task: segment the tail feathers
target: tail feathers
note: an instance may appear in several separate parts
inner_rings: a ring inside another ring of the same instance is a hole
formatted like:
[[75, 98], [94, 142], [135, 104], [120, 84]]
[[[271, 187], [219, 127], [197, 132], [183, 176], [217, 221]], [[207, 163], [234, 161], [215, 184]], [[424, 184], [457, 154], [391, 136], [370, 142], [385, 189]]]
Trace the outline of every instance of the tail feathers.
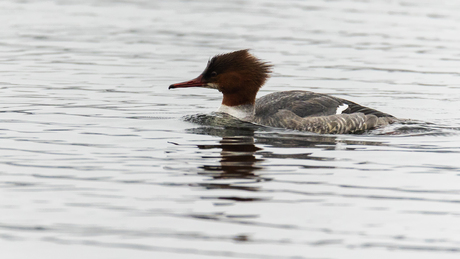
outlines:
[[382, 127], [399, 121], [403, 121], [400, 119], [398, 119], [394, 117], [378, 117], [378, 121], [376, 127]]

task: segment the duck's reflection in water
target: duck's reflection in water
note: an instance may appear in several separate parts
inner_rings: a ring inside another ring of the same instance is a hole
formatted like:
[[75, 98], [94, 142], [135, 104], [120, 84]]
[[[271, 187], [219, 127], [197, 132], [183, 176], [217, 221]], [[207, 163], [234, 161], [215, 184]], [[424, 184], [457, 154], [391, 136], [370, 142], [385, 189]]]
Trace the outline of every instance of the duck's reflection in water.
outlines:
[[214, 178], [218, 179], [227, 178], [255, 178], [257, 177], [253, 172], [262, 168], [255, 166], [256, 162], [260, 162], [264, 159], [257, 159], [255, 155], [256, 151], [262, 150], [261, 148], [254, 146], [254, 137], [244, 136], [235, 136], [231, 137], [223, 137], [219, 144], [220, 145], [198, 145], [198, 149], [204, 149], [217, 148], [221, 149], [220, 156], [220, 166], [204, 165], [202, 167], [205, 171], [212, 172], [220, 172], [220, 174], [212, 174]]
[[[218, 144], [200, 145], [196, 146], [201, 150], [220, 149], [219, 158], [219, 165], [206, 163], [216, 156], [203, 156], [205, 162], [200, 168], [204, 170], [198, 174], [210, 176], [214, 179], [253, 179], [257, 181], [268, 181], [272, 178], [258, 174], [258, 170], [262, 169], [265, 159], [286, 159], [284, 158], [307, 160], [331, 160], [331, 158], [325, 158], [314, 156], [309, 152], [299, 153], [297, 149], [290, 154], [284, 149], [282, 154], [278, 154], [272, 150], [268, 151], [263, 150], [262, 145], [268, 146], [276, 148], [279, 147], [284, 148], [288, 147], [295, 148], [331, 148], [337, 145], [336, 137], [332, 136], [302, 135], [279, 135], [273, 132], [258, 132], [256, 138], [254, 133], [256, 129], [249, 127], [200, 127], [187, 130], [195, 134], [218, 136], [222, 138]], [[231, 186], [220, 183], [217, 185], [206, 183], [206, 188], [234, 188]], [[331, 166], [324, 166], [331, 169]]]
[[[207, 189], [222, 189], [252, 191], [258, 191], [259, 187], [253, 185], [254, 182], [268, 181], [271, 179], [262, 177], [257, 171], [263, 168], [259, 165], [265, 160], [256, 156], [256, 152], [263, 150], [254, 144], [254, 130], [249, 128], [234, 128], [200, 127], [187, 130], [191, 133], [218, 136], [222, 138], [219, 143], [207, 145], [197, 145], [198, 149], [203, 150], [209, 150], [214, 149], [219, 150], [219, 164], [213, 164], [210, 159], [215, 160], [216, 156], [202, 156], [204, 163], [199, 167], [203, 170], [197, 174], [208, 176], [217, 181], [207, 181], [196, 184]], [[258, 198], [220, 196], [214, 198], [227, 200], [244, 201], [254, 201]], [[242, 182], [237, 180], [244, 180]]]
[[[274, 159], [289, 159], [319, 161], [334, 161], [333, 153], [328, 153], [328, 157], [320, 156], [314, 151], [315, 149], [326, 150], [354, 150], [357, 148], [361, 149], [366, 146], [378, 146], [385, 145], [384, 143], [362, 139], [354, 140], [336, 136], [298, 133], [273, 132], [244, 124], [239, 126], [231, 127], [214, 126], [193, 128], [188, 130], [191, 133], [196, 134], [218, 136], [222, 138], [219, 143], [206, 145], [196, 145], [201, 150], [220, 149], [219, 158], [219, 165], [206, 163], [216, 156], [202, 156], [204, 163], [200, 168], [204, 170], [199, 174], [204, 174], [216, 179], [256, 179], [260, 181], [266, 181], [271, 178], [256, 173], [264, 167], [264, 161]], [[312, 169], [325, 168], [331, 169], [335, 167], [329, 163], [320, 164], [319, 163], [308, 163], [296, 164], [295, 166]]]

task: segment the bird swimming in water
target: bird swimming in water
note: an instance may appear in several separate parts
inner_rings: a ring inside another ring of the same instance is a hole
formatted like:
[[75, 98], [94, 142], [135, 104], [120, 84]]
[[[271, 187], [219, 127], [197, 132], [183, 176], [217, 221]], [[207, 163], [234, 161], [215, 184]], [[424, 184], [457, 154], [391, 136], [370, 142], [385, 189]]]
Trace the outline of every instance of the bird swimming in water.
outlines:
[[358, 104], [354, 102], [324, 94], [298, 90], [277, 92], [255, 99], [259, 90], [270, 76], [272, 65], [257, 58], [246, 49], [215, 56], [209, 60], [205, 69], [197, 78], [184, 82], [170, 85], [169, 89], [177, 88], [200, 87], [216, 89], [223, 94], [222, 104], [217, 112], [226, 113], [244, 121], [267, 126], [326, 134], [338, 134], [359, 133], [395, 122], [397, 119], [393, 116]]

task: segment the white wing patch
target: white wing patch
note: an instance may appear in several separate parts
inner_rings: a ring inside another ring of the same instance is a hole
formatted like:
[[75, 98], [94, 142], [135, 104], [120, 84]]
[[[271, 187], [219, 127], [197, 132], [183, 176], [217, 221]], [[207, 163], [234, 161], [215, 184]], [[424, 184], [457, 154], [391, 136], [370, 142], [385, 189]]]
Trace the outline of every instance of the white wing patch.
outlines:
[[342, 114], [342, 112], [346, 110], [348, 107], [348, 105], [346, 104], [341, 104], [341, 105], [337, 107], [336, 114]]

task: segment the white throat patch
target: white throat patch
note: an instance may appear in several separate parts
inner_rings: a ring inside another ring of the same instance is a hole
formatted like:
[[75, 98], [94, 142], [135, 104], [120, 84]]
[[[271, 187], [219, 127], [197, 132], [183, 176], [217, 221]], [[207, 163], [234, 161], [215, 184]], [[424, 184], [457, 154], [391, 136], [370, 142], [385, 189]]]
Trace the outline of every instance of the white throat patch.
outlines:
[[223, 103], [217, 111], [218, 112], [226, 113], [232, 116], [242, 120], [248, 117], [253, 115], [254, 110], [254, 106], [252, 105], [247, 105], [231, 106], [223, 105]]

